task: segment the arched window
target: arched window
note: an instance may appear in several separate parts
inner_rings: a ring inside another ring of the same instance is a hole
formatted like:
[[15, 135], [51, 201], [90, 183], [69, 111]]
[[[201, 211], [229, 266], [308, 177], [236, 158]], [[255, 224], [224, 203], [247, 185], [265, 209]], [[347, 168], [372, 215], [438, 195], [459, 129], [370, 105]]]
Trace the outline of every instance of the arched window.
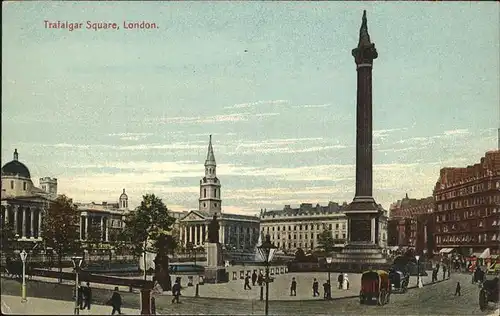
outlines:
[[214, 189], [214, 197], [218, 198], [217, 197], [217, 189]]
[[206, 198], [206, 188], [204, 188], [204, 198]]

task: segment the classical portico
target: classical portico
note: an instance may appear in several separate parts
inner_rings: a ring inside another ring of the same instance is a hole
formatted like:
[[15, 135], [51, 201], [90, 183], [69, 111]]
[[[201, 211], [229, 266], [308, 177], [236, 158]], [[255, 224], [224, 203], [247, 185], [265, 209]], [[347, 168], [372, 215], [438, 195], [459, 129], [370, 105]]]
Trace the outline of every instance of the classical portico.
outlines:
[[2, 200], [1, 211], [2, 222], [12, 225], [14, 233], [18, 235], [20, 239], [37, 240], [41, 240], [42, 224], [42, 220], [46, 207], [43, 203], [44, 201], [37, 198], [38, 202], [34, 199], [26, 203], [19, 203], [19, 201], [14, 200]]

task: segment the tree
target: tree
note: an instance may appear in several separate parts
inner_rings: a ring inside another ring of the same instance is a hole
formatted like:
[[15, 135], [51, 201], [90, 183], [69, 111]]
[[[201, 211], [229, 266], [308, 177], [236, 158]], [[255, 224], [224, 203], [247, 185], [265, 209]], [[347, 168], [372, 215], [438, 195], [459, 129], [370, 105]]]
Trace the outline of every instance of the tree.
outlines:
[[42, 222], [43, 236], [46, 246], [50, 247], [57, 253], [59, 268], [59, 272], [62, 272], [62, 259], [64, 255], [76, 253], [80, 250], [80, 246], [79, 233], [77, 228], [77, 224], [79, 220], [79, 214], [76, 206], [71, 199], [64, 195], [61, 195], [52, 203], [50, 205], [45, 216], [43, 216]]
[[88, 251], [88, 256], [89, 254], [88, 261], [90, 262], [92, 257], [93, 251], [94, 250], [99, 248], [102, 242], [102, 234], [100, 226], [90, 221], [85, 242], [85, 247]]
[[322, 250], [326, 253], [331, 253], [334, 249], [334, 239], [331, 230], [324, 230], [319, 234], [318, 239], [318, 248]]
[[152, 194], [148, 194], [144, 195], [140, 206], [128, 214], [124, 220], [125, 226], [123, 233], [123, 238], [129, 242], [129, 249], [137, 255], [142, 255], [146, 256], [146, 252], [156, 253], [155, 263], [156, 279], [164, 290], [171, 290], [170, 276], [168, 270], [168, 257], [178, 245], [178, 241], [171, 233], [176, 219], [168, 214], [168, 209], [161, 199]]
[[304, 262], [306, 258], [306, 255], [303, 249], [302, 248], [298, 248], [295, 253], [295, 260], [299, 262]]
[[13, 244], [15, 240], [15, 230], [13, 224], [4, 220], [3, 220], [0, 227], [0, 234], [2, 251], [7, 254], [9, 253], [10, 254], [13, 249]]

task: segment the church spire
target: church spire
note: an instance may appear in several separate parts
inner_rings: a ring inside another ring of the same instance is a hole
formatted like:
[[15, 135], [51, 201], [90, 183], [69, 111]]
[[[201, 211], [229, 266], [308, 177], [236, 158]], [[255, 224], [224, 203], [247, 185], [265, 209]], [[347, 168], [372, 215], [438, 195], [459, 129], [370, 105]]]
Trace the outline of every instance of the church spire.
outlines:
[[206, 160], [205, 165], [216, 165], [215, 157], [214, 154], [212, 144], [212, 135], [210, 135], [209, 138], [209, 142], [207, 156]]

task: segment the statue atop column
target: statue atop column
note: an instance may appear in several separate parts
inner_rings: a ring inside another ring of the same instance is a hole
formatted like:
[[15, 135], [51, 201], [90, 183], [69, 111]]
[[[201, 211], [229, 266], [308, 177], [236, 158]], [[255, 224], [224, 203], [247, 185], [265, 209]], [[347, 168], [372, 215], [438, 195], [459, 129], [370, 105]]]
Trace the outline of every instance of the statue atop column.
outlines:
[[220, 226], [218, 222], [217, 217], [218, 216], [214, 215], [213, 218], [208, 227], [208, 241], [211, 243], [219, 243], [219, 232]]

